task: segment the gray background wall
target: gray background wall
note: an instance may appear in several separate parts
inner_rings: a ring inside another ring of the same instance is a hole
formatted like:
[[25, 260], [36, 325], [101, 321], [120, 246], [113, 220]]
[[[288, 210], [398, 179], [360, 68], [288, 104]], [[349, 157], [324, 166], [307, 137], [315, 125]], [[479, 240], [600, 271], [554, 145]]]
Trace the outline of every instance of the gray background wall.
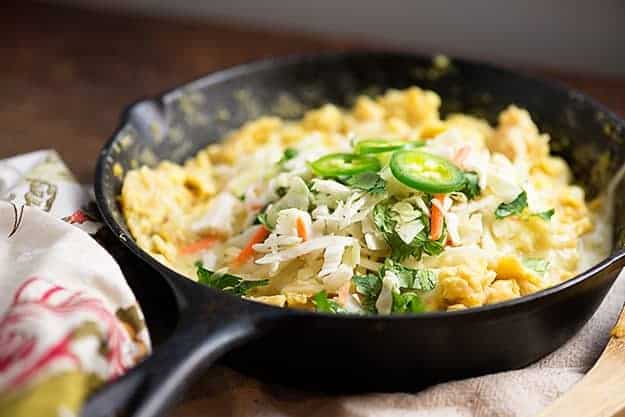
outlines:
[[82, 6], [124, 10], [144, 14], [220, 18], [250, 22], [256, 25], [334, 34], [341, 34], [423, 51], [436, 51], [469, 57], [491, 59], [513, 64], [531, 65], [599, 73], [625, 75], [625, 0], [516, 0], [412, 0], [197, 0], [57, 0]]

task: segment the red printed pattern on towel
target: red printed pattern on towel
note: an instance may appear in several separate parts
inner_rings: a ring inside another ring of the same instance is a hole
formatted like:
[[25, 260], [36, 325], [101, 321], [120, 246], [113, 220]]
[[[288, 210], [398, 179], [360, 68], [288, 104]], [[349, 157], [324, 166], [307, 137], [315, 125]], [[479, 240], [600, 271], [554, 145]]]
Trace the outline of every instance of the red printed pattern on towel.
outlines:
[[[0, 322], [0, 391], [7, 388], [16, 388], [36, 377], [42, 370], [51, 368], [55, 370], [80, 369], [95, 372], [105, 379], [111, 379], [123, 374], [131, 364], [125, 357], [123, 346], [130, 342], [130, 337], [113, 313], [108, 310], [100, 300], [88, 296], [80, 291], [71, 291], [40, 278], [32, 277], [27, 280], [17, 289], [10, 307]], [[100, 332], [98, 345], [93, 343], [90, 351], [75, 345], [74, 330], [86, 323], [94, 323]], [[100, 365], [98, 369], [91, 369], [89, 358], [99, 354], [97, 346], [102, 343], [106, 343], [104, 366]]]

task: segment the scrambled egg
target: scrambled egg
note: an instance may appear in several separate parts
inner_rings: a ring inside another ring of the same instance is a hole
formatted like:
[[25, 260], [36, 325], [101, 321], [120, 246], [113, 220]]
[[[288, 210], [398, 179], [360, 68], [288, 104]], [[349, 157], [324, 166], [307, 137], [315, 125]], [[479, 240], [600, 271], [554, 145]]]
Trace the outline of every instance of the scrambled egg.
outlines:
[[[139, 246], [166, 265], [196, 280], [195, 262], [201, 260], [208, 269], [223, 269], [249, 279], [270, 278], [270, 282], [245, 294], [254, 300], [279, 306], [313, 308], [315, 294], [324, 291], [348, 312], [355, 300], [357, 310], [363, 308], [363, 297], [349, 280], [354, 276], [378, 272], [390, 254], [388, 244], [364, 209], [371, 210], [383, 197], [360, 194], [338, 181], [317, 181], [312, 191], [315, 210], [295, 209], [279, 211], [277, 228], [254, 245], [251, 260], [240, 265], [236, 262], [259, 227], [254, 225], [255, 217], [278, 199], [271, 190], [290, 189], [296, 175], [311, 183], [309, 162], [331, 152], [350, 152], [354, 143], [363, 138], [385, 138], [407, 142], [424, 141], [426, 151], [446, 157], [479, 178], [480, 195], [471, 199], [451, 193], [444, 202], [446, 245], [440, 254], [403, 259], [405, 267], [435, 271], [437, 286], [422, 296], [427, 310], [455, 310], [500, 302], [532, 293], [571, 278], [578, 272], [584, 252], [580, 238], [593, 230], [595, 220], [586, 203], [583, 189], [572, 184], [567, 162], [549, 154], [549, 135], [539, 133], [528, 112], [513, 105], [501, 113], [496, 127], [470, 115], [456, 114], [442, 120], [439, 114], [441, 99], [436, 93], [415, 87], [402, 91], [390, 90], [378, 98], [360, 97], [350, 111], [329, 104], [309, 112], [299, 121], [287, 121], [268, 116], [245, 124], [219, 144], [211, 145], [181, 166], [165, 160], [154, 168], [142, 167], [126, 173], [120, 200], [128, 227]], [[358, 251], [346, 244], [336, 253], [329, 249], [336, 243], [308, 252], [301, 246], [310, 237], [344, 237], [357, 240]], [[513, 201], [523, 191], [527, 196], [527, 207], [515, 214], [500, 219], [494, 214], [501, 204]], [[424, 196], [414, 201], [427, 228], [433, 204]], [[341, 217], [333, 227], [338, 210], [346, 210], [357, 203], [363, 216]], [[285, 149], [298, 149], [299, 156], [284, 162]], [[325, 276], [320, 272], [327, 266], [332, 272]], [[387, 178], [387, 190], [391, 190], [393, 180]], [[289, 253], [299, 251], [300, 255], [289, 259]], [[332, 266], [330, 256], [339, 259]]]

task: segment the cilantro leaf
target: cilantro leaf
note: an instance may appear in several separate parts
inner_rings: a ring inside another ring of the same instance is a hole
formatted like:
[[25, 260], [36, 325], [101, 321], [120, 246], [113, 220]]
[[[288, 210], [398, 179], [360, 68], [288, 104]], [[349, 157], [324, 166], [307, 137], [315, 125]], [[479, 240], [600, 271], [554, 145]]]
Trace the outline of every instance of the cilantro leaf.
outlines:
[[532, 216], [538, 217], [548, 222], [555, 213], [555, 209], [550, 209], [543, 212], [535, 213], [522, 213], [528, 206], [526, 191], [522, 191], [514, 200], [508, 203], [501, 203], [495, 211], [495, 215], [498, 220], [513, 215], [519, 215], [523, 214], [522, 218], [527, 219]]
[[278, 165], [282, 166], [285, 162], [294, 158], [298, 155], [299, 152], [296, 149], [292, 148], [286, 148], [284, 151], [282, 158], [278, 161]]
[[394, 230], [396, 223], [393, 219], [390, 210], [390, 205], [382, 202], [375, 205], [372, 212], [372, 218], [374, 223], [380, 232], [383, 234], [384, 238], [391, 248], [392, 252], [392, 257], [396, 259], [402, 259], [410, 255], [414, 251], [410, 246], [405, 244]]
[[434, 256], [439, 254], [444, 250], [447, 239], [447, 230], [445, 224], [440, 238], [436, 241], [428, 239], [423, 243], [423, 252], [431, 256]]
[[364, 311], [371, 313], [378, 313], [375, 305], [380, 293], [382, 286], [382, 282], [379, 276], [374, 274], [368, 274], [363, 276], [359, 275], [354, 275], [352, 278], [357, 293], [360, 294], [360, 304]]
[[418, 234], [410, 244], [405, 243], [397, 233], [395, 229], [397, 222], [393, 219], [393, 215], [391, 211], [391, 204], [382, 202], [375, 205], [372, 214], [373, 220], [377, 227], [383, 235], [385, 240], [391, 249], [391, 258], [399, 260], [404, 259], [411, 255], [420, 258], [422, 251], [421, 238], [425, 239], [424, 232], [420, 232], [421, 237]]
[[399, 279], [399, 285], [400, 289], [407, 289], [421, 291], [425, 292], [430, 291], [436, 287], [437, 283], [436, 275], [433, 271], [426, 269], [415, 269], [409, 268], [388, 258], [380, 271], [380, 275], [384, 276], [387, 271], [393, 272]]
[[275, 190], [276, 195], [281, 198], [285, 196], [287, 193], [288, 192], [288, 188], [286, 187], [277, 187]]
[[261, 280], [243, 280], [241, 279], [238, 283], [233, 289], [235, 295], [247, 295], [250, 290], [257, 287], [262, 286], [269, 285], [269, 279]]
[[516, 215], [520, 214], [528, 207], [527, 196], [526, 192], [522, 191], [514, 200], [508, 203], [501, 203], [495, 211], [495, 216], [498, 220], [512, 215]]
[[413, 292], [407, 292], [403, 293], [399, 292], [393, 294], [393, 301], [392, 312], [397, 313], [421, 313], [425, 311], [425, 306], [420, 296]]
[[368, 274], [366, 275], [354, 275], [352, 278], [357, 292], [363, 295], [377, 297], [381, 291], [382, 283], [378, 275], [372, 274]]
[[371, 172], [364, 172], [359, 174], [349, 177], [345, 180], [345, 184], [358, 189], [368, 192], [372, 194], [377, 194], [381, 193], [385, 191], [386, 183], [377, 173]]
[[426, 269], [417, 269], [413, 274], [414, 279], [413, 284], [413, 288], [422, 291], [429, 291], [435, 288], [437, 284], [437, 279], [436, 275], [433, 271]]
[[548, 222], [555, 213], [555, 211], [554, 209], [550, 209], [543, 212], [535, 213], [532, 214], [532, 215], [540, 218]]
[[245, 295], [253, 288], [270, 284], [268, 279], [251, 281], [243, 279], [234, 275], [212, 272], [204, 268], [200, 263], [196, 263], [197, 269], [198, 282], [212, 288], [218, 289], [231, 294], [240, 296]]
[[344, 309], [336, 302], [328, 298], [326, 291], [322, 290], [314, 295], [312, 301], [316, 308], [316, 311], [330, 313], [335, 313], [344, 312]]
[[481, 193], [481, 189], [479, 185], [479, 178], [477, 173], [473, 172], [465, 172], [464, 174], [465, 178], [465, 182], [463, 188], [459, 191], [466, 195], [469, 200], [473, 199]]
[[432, 290], [437, 284], [436, 277], [433, 271], [422, 269], [412, 269], [404, 266], [390, 259], [387, 259], [379, 274], [369, 274], [362, 276], [356, 275], [352, 278], [356, 291], [360, 295], [361, 307], [368, 313], [377, 313], [376, 303], [382, 288], [382, 277], [387, 271], [391, 271], [399, 278], [400, 284], [399, 283], [400, 290], [393, 293], [393, 303], [392, 312], [405, 313], [419, 313], [424, 311], [425, 307], [418, 293]]
[[522, 262], [523, 266], [536, 272], [541, 275], [544, 275], [547, 271], [549, 267], [549, 261], [541, 258], [525, 258]]
[[372, 218], [378, 229], [383, 235], [387, 243], [391, 249], [391, 258], [400, 261], [410, 256], [420, 259], [423, 253], [430, 255], [436, 255], [443, 252], [447, 238], [446, 228], [444, 228], [440, 240], [434, 241], [429, 239], [429, 224], [426, 222], [424, 229], [417, 234], [409, 244], [403, 241], [394, 229], [398, 222], [394, 218], [394, 214], [391, 209], [393, 202], [392, 200], [387, 200], [377, 204], [372, 211]]
[[256, 219], [255, 224], [261, 224], [265, 226], [269, 231], [273, 230], [273, 228], [268, 222], [267, 217], [267, 213], [265, 212], [261, 212], [261, 213], [257, 215]]

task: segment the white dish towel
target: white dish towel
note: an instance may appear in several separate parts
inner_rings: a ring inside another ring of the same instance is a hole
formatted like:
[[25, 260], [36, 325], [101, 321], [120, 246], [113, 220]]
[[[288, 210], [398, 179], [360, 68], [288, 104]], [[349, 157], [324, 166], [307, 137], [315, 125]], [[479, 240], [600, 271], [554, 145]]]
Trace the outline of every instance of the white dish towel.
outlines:
[[121, 375], [150, 351], [150, 341], [141, 310], [119, 267], [111, 255], [86, 232], [96, 233], [100, 226], [82, 207], [89, 201], [89, 193], [75, 181], [54, 151], [41, 151], [0, 161], [0, 417], [52, 416], [67, 417], [76, 415], [85, 399], [98, 386]]

